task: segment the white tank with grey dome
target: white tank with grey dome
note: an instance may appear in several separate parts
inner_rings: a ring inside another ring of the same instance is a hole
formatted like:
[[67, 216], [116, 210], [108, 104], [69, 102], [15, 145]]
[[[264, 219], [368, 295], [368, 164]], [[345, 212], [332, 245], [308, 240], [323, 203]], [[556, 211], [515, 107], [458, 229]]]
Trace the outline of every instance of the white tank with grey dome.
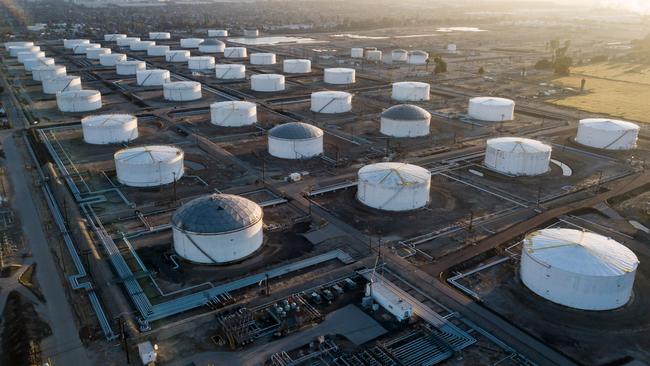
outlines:
[[418, 106], [407, 104], [402, 104], [388, 108], [381, 114], [380, 131], [384, 135], [401, 138], [408, 137], [419, 137], [429, 135], [430, 129], [431, 114], [424, 109]]
[[323, 153], [323, 131], [317, 127], [306, 123], [298, 122], [291, 122], [276, 126], [268, 131], [268, 150], [270, 155], [280, 158], [287, 159], [302, 159], [314, 157]]
[[263, 212], [260, 206], [254, 202], [240, 196], [225, 194], [210, 194], [192, 200], [178, 208], [172, 217], [173, 244], [176, 254], [189, 261], [201, 264], [223, 264], [243, 260], [258, 250], [263, 245]]
[[207, 39], [205, 40], [199, 44], [199, 51], [203, 53], [219, 53], [224, 52], [225, 47], [225, 43], [219, 40], [215, 39]]

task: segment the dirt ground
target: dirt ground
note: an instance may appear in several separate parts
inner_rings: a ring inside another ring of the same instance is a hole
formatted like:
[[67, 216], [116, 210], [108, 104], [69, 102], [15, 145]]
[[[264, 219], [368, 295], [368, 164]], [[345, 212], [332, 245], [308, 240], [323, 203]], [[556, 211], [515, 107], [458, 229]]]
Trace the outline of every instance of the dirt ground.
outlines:
[[40, 318], [30, 300], [13, 290], [9, 295], [7, 301], [2, 317], [2, 351], [0, 355], [0, 363], [4, 365], [17, 365], [40, 364], [41, 356], [40, 341], [52, 334], [49, 325]]

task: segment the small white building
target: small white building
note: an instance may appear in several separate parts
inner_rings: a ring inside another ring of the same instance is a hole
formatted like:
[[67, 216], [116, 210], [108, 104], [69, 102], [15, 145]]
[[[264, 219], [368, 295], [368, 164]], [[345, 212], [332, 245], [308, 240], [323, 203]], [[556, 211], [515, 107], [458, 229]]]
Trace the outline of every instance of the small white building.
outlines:
[[359, 58], [359, 59], [364, 57], [364, 49], [360, 47], [353, 47], [355, 48], [351, 48], [350, 54], [351, 58]]
[[397, 294], [385, 285], [383, 281], [372, 281], [367, 284], [366, 291], [366, 296], [371, 296], [374, 301], [391, 314], [399, 321], [404, 321], [410, 319], [413, 315], [413, 310], [412, 305], [403, 299]]

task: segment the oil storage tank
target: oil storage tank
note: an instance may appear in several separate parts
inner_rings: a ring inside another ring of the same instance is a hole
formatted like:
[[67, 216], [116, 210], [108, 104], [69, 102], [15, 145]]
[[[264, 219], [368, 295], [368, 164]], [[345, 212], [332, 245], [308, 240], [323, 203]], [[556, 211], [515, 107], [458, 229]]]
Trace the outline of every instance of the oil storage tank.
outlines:
[[57, 93], [56, 98], [58, 109], [62, 112], [85, 112], [100, 109], [102, 105], [101, 93], [96, 90], [76, 90], [74, 91], [65, 91]]
[[11, 57], [17, 57], [18, 53], [25, 52], [40, 52], [40, 47], [38, 46], [10, 46], [8, 50], [10, 54]]
[[40, 66], [51, 66], [55, 65], [55, 61], [53, 58], [47, 57], [39, 57], [41, 58], [37, 58], [25, 59], [25, 60], [23, 64], [26, 71], [33, 71], [34, 68]]
[[17, 61], [22, 64], [24, 64], [25, 59], [44, 58], [46, 54], [42, 51], [27, 51], [25, 52], [18, 52], [17, 55]]
[[199, 46], [204, 40], [203, 38], [181, 38], [180, 41], [180, 47], [183, 48], [198, 48]]
[[223, 102], [217, 102], [210, 105], [211, 115], [211, 123], [215, 125], [229, 127], [237, 127], [250, 125], [257, 122], [257, 111], [255, 103], [244, 101], [225, 101]]
[[351, 48], [350, 54], [351, 58], [363, 58], [364, 56], [364, 49], [360, 47], [353, 47], [355, 48]]
[[209, 29], [208, 32], [208, 37], [228, 37], [228, 32], [227, 30], [215, 29]]
[[504, 98], [492, 97], [476, 97], [470, 99], [469, 103], [468, 114], [472, 118], [483, 121], [493, 122], [510, 121], [514, 119], [514, 114], [515, 102], [512, 100]]
[[200, 52], [205, 53], [220, 53], [224, 52], [225, 48], [225, 43], [219, 40], [215, 39], [207, 39], [201, 43], [198, 48]]
[[224, 52], [224, 57], [227, 58], [246, 58], [247, 56], [247, 49], [244, 47], [225, 47]]
[[411, 65], [424, 65], [426, 64], [429, 57], [429, 55], [427, 52], [419, 50], [415, 50], [410, 52], [409, 52], [407, 56], [407, 63]]
[[370, 50], [366, 52], [366, 59], [370, 61], [380, 61], [382, 60], [383, 54], [381, 50]]
[[548, 228], [531, 233], [523, 240], [520, 267], [521, 280], [530, 290], [549, 301], [573, 308], [585, 310], [611, 310], [625, 305], [631, 297], [636, 272], [639, 262], [637, 256], [628, 248], [615, 240], [595, 233], [572, 229], [560, 228]]
[[204, 70], [209, 70], [214, 69], [215, 65], [215, 58], [211, 56], [193, 56], [188, 59], [188, 68], [193, 71]]
[[628, 150], [636, 148], [637, 141], [640, 128], [639, 125], [626, 121], [603, 118], [591, 118], [580, 120], [575, 141], [580, 144], [595, 148], [609, 150]]
[[126, 61], [127, 59], [126, 55], [122, 53], [113, 53], [109, 54], [100, 54], [99, 57], [100, 64], [103, 66], [111, 67], [112, 66], [116, 66], [117, 63], [120, 62]]
[[380, 132], [385, 135], [399, 138], [428, 136], [430, 132], [431, 113], [418, 106], [407, 104], [403, 104], [390, 107], [382, 112], [380, 119]]
[[96, 115], [82, 118], [81, 122], [84, 141], [90, 144], [104, 144], [123, 143], [131, 141], [138, 137], [138, 124], [137, 117], [127, 114], [104, 114], [102, 115]]
[[383, 162], [364, 166], [358, 172], [357, 199], [362, 203], [373, 208], [389, 211], [406, 211], [415, 209], [428, 205], [430, 198], [430, 193], [431, 174], [427, 169], [411, 164], [395, 162]]
[[100, 59], [100, 55], [107, 54], [111, 54], [112, 52], [113, 51], [109, 48], [98, 48], [86, 49], [86, 57], [90, 60], [98, 60]]
[[244, 37], [258, 37], [259, 35], [259, 30], [257, 29], [244, 29], [243, 33]]
[[116, 40], [116, 44], [121, 47], [130, 47], [131, 43], [140, 41], [142, 40], [138, 37], [123, 37], [125, 38], [120, 38]]
[[190, 56], [190, 51], [186, 50], [170, 50], [165, 53], [165, 60], [168, 62], [186, 62], [189, 60]]
[[130, 45], [130, 49], [133, 51], [146, 51], [148, 48], [156, 45], [156, 41], [148, 41], [144, 40], [146, 41], [142, 41], [132, 42]]
[[260, 206], [254, 202], [240, 196], [225, 194], [211, 194], [196, 198], [186, 203], [176, 210], [171, 220], [172, 226], [174, 249], [177, 255], [191, 262], [202, 264], [223, 264], [242, 260], [257, 251], [263, 245], [263, 212]]
[[311, 71], [311, 61], [307, 59], [287, 59], [283, 61], [283, 72], [291, 74], [310, 73]]
[[545, 144], [539, 141], [525, 138], [511, 137], [502, 137], [487, 140], [484, 162], [485, 166], [492, 170], [508, 175], [519, 176], [533, 176], [545, 173], [549, 170], [549, 164], [552, 150], [551, 146]]
[[55, 94], [59, 92], [66, 91], [73, 91], [82, 89], [81, 79], [79, 76], [69, 75], [64, 75], [53, 78], [49, 78], [41, 80], [42, 84], [43, 93], [48, 94]]
[[245, 65], [239, 64], [215, 64], [215, 74], [217, 79], [229, 80], [240, 79], [245, 79], [245, 73], [246, 69]]
[[114, 159], [117, 176], [118, 181], [122, 184], [134, 187], [155, 187], [168, 184], [178, 180], [183, 176], [184, 168], [184, 152], [177, 147], [161, 145], [150, 145], [146, 146], [124, 149], [117, 151], [114, 155]]
[[430, 96], [430, 86], [428, 83], [420, 82], [404, 81], [406, 82], [397, 82], [392, 84], [392, 99], [399, 101], [425, 101], [429, 100]]
[[67, 72], [66, 67], [62, 65], [46, 65], [42, 66], [37, 66], [32, 69], [32, 79], [35, 81], [42, 81], [46, 79], [49, 79], [66, 76]]
[[319, 92], [315, 92], [311, 94], [311, 108], [310, 106], [311, 112], [331, 114], [350, 112], [352, 108], [352, 94], [341, 91], [321, 91]]
[[10, 42], [6, 42], [3, 44], [6, 51], [9, 51], [9, 48], [12, 47], [30, 47], [34, 46], [34, 42], [30, 41], [12, 41]]
[[392, 50], [391, 55], [392, 61], [395, 62], [406, 62], [408, 59], [408, 51], [407, 51], [403, 49], [394, 49], [396, 50]]
[[163, 84], [163, 92], [165, 100], [174, 101], [191, 101], [200, 99], [202, 97], [201, 86], [200, 82], [188, 81], [177, 81]]
[[138, 85], [145, 86], [161, 86], [166, 83], [170, 82], [170, 73], [168, 70], [160, 69], [152, 69], [148, 70], [140, 70], [136, 72], [136, 80]]
[[268, 151], [270, 155], [280, 158], [287, 159], [304, 159], [313, 157], [323, 153], [323, 131], [317, 127], [306, 123], [298, 122], [291, 122], [275, 126], [268, 133]]
[[325, 68], [324, 71], [324, 82], [329, 84], [342, 85], [355, 83], [356, 79], [356, 73], [354, 69], [348, 68]]
[[252, 75], [250, 79], [251, 84], [251, 88], [253, 91], [266, 92], [282, 91], [285, 90], [285, 79], [284, 75], [278, 74], [259, 74], [255, 75]]
[[167, 40], [171, 39], [171, 33], [169, 32], [149, 32], [149, 39], [154, 40]]
[[155, 45], [148, 48], [147, 49], [147, 56], [153, 56], [158, 57], [165, 56], [168, 51], [170, 51], [170, 46], [166, 45]]
[[136, 75], [137, 72], [146, 69], [146, 64], [144, 61], [134, 60], [127, 60], [125, 61], [121, 61], [116, 63], [116, 71], [117, 75]]
[[75, 45], [73, 49], [74, 54], [86, 54], [87, 50], [90, 49], [97, 48], [101, 48], [101, 45], [97, 43], [81, 43], [76, 45]]
[[75, 45], [85, 43], [87, 44], [90, 43], [90, 40], [86, 39], [64, 39], [63, 42], [64, 48], [69, 49], [73, 49]]
[[272, 53], [254, 53], [250, 54], [250, 64], [253, 65], [272, 65], [276, 63], [276, 55]]
[[118, 40], [116, 39], [126, 38], [127, 36], [126, 34], [122, 34], [117, 33], [113, 34], [105, 34], [104, 37], [104, 41], [109, 42], [115, 42]]

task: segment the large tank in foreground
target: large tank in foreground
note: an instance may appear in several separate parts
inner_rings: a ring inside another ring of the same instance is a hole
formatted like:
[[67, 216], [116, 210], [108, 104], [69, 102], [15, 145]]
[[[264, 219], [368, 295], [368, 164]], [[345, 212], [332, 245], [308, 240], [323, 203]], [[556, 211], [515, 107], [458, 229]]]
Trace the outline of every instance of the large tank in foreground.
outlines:
[[210, 194], [192, 200], [178, 208], [172, 217], [172, 225], [174, 248], [177, 255], [191, 262], [202, 264], [222, 264], [242, 260], [257, 251], [263, 245], [263, 212], [260, 206], [254, 202], [240, 196], [225, 194]]
[[389, 211], [406, 211], [415, 209], [428, 205], [430, 198], [429, 194], [431, 179], [431, 174], [427, 169], [411, 164], [392, 162], [383, 162], [364, 166], [358, 172], [357, 199], [362, 203], [373, 208]]
[[103, 115], [96, 115], [82, 118], [81, 122], [84, 141], [90, 144], [102, 144], [125, 143], [138, 138], [138, 124], [137, 117], [127, 114], [105, 114]]
[[485, 166], [495, 171], [514, 176], [533, 176], [542, 174], [548, 172], [552, 148], [548, 145], [536, 140], [514, 137], [501, 137], [487, 140], [485, 157], [484, 162]]
[[640, 128], [639, 125], [626, 121], [603, 118], [591, 118], [580, 120], [575, 141], [583, 145], [595, 148], [609, 150], [628, 150], [636, 148], [637, 141]]
[[431, 114], [422, 108], [418, 106], [407, 104], [403, 104], [390, 107], [382, 112], [380, 120], [380, 132], [385, 135], [399, 138], [427, 136], [430, 132], [430, 128]]
[[563, 228], [549, 228], [530, 233], [523, 241], [520, 268], [521, 280], [531, 291], [548, 300], [569, 307], [585, 310], [611, 310], [625, 305], [631, 297], [636, 272], [639, 262], [635, 254], [625, 246], [612, 239], [595, 233]]
[[114, 155], [114, 159], [118, 181], [122, 184], [135, 187], [154, 187], [171, 183], [179, 179], [183, 176], [184, 159], [184, 153], [181, 149], [171, 146], [155, 145], [123, 149], [118, 151]]
[[514, 119], [514, 114], [515, 102], [512, 100], [504, 98], [490, 97], [476, 97], [470, 99], [469, 103], [468, 114], [472, 118], [483, 121], [493, 122], [510, 121]]
[[317, 127], [306, 123], [298, 122], [291, 122], [276, 126], [268, 131], [268, 152], [273, 156], [286, 159], [302, 159], [314, 157], [323, 153], [323, 131]]

